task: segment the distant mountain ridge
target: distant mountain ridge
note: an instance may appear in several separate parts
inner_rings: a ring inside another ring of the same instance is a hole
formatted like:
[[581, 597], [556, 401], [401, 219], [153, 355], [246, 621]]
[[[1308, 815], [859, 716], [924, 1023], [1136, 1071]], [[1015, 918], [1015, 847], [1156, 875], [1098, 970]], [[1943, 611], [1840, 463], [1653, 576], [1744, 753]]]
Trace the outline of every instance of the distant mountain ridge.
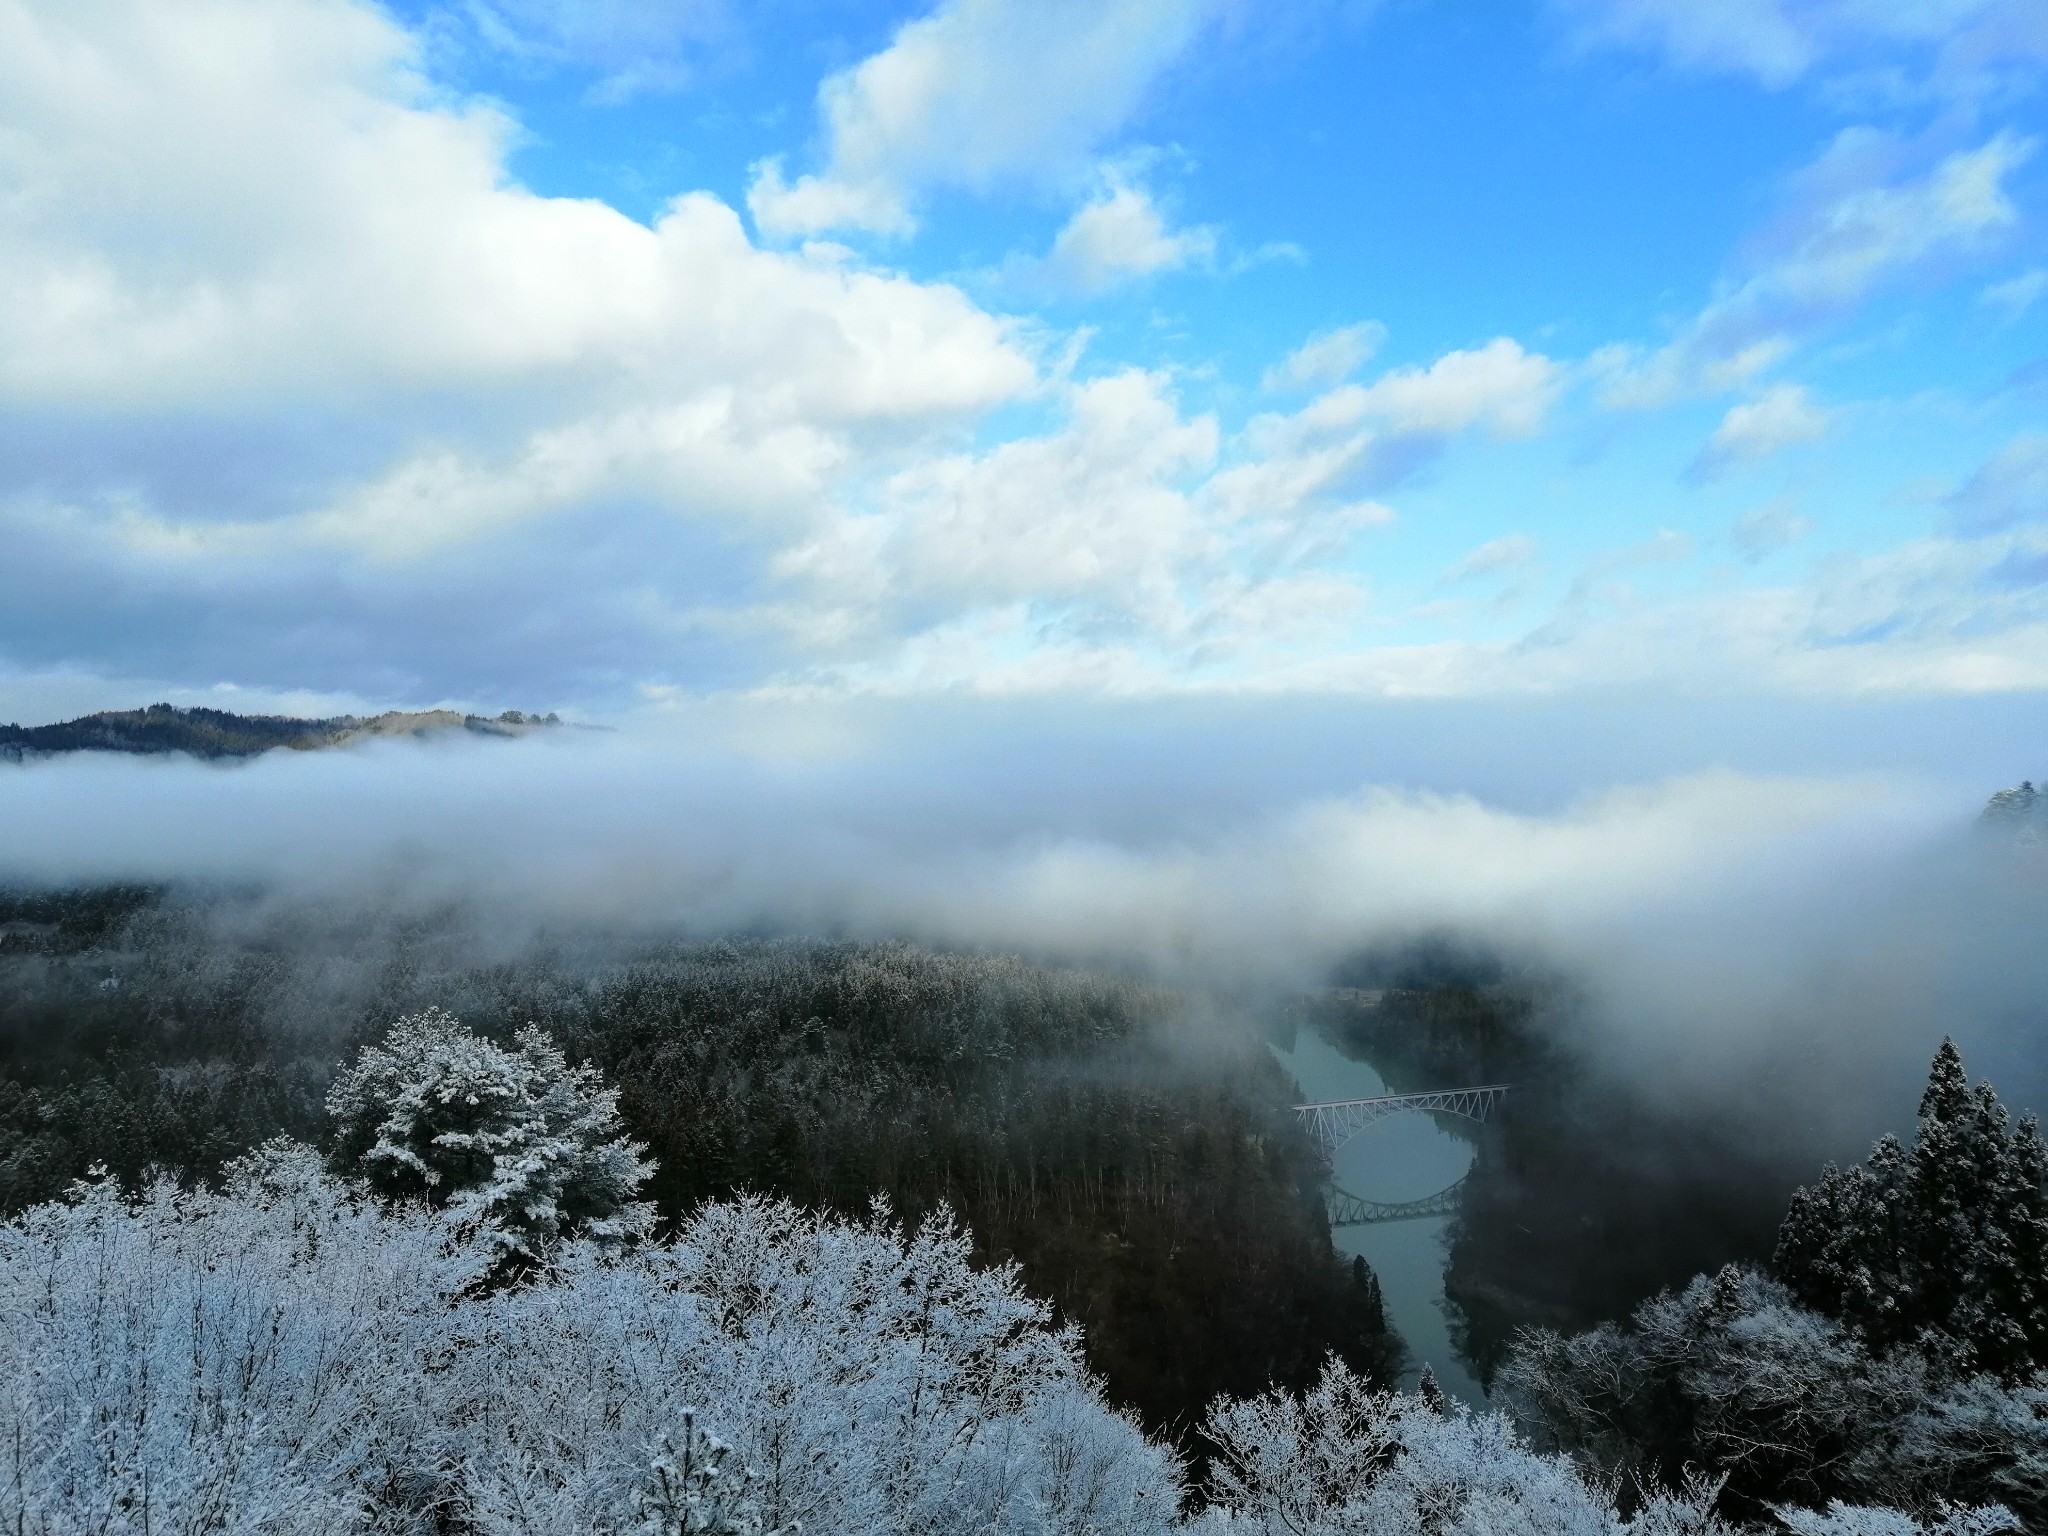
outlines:
[[1999, 791], [1992, 795], [1980, 816], [1980, 825], [1988, 829], [2005, 833], [2017, 842], [2037, 843], [2048, 840], [2048, 794], [2037, 790], [2030, 779], [2015, 787]]
[[88, 751], [151, 755], [178, 752], [205, 759], [248, 758], [279, 748], [301, 751], [331, 749], [374, 738], [423, 737], [458, 731], [487, 736], [514, 737], [560, 725], [559, 717], [509, 710], [494, 718], [441, 710], [311, 719], [277, 715], [244, 715], [202, 707], [183, 708], [159, 702], [138, 710], [105, 711], [68, 721], [39, 726], [0, 725], [0, 760], [23, 761], [29, 758]]

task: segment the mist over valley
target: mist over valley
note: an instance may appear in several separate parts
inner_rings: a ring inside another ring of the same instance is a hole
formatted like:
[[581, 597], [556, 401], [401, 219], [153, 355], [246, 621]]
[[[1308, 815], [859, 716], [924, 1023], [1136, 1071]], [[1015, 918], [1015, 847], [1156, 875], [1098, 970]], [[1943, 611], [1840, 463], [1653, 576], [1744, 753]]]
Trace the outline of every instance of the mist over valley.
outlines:
[[2048, 361], [2048, 8], [2039, 0], [1268, 0], [0, 0], [0, 1533], [68, 1536], [1980, 1536], [2048, 1527]]
[[[620, 1129], [643, 1153], [655, 1232], [718, 1202], [767, 1196], [849, 1220], [960, 1221], [976, 1265], [1017, 1263], [1019, 1283], [1070, 1323], [1109, 1403], [1212, 1477], [1218, 1400], [1315, 1388], [1333, 1359], [1368, 1383], [1457, 1394], [1473, 1412], [1525, 1402], [1526, 1330], [1605, 1327], [1700, 1273], [1770, 1264], [1793, 1192], [1909, 1122], [1928, 1056], [1951, 1037], [2018, 1108], [2039, 1092], [2047, 979], [2034, 938], [2048, 912], [2036, 807], [2019, 791], [1959, 806], [1923, 777], [1696, 773], [1586, 793], [1550, 812], [1506, 811], [1475, 797], [1368, 786], [1205, 817], [1206, 834], [1131, 806], [1119, 770], [1169, 792], [1155, 761], [1094, 760], [1087, 805], [1021, 775], [986, 805], [960, 794], [962, 768], [853, 741], [803, 749], [645, 729], [503, 741], [444, 735], [216, 762], [91, 750], [11, 764], [0, 980], [6, 1107], [0, 1197], [12, 1213], [79, 1198], [80, 1180], [215, 1186], [280, 1136], [327, 1146], [336, 1074], [406, 1020], [439, 1015], [504, 1046], [531, 1026], [616, 1089]], [[1509, 1091], [1476, 1120], [1412, 1110], [1329, 1147], [1290, 1106], [1498, 1083]]]

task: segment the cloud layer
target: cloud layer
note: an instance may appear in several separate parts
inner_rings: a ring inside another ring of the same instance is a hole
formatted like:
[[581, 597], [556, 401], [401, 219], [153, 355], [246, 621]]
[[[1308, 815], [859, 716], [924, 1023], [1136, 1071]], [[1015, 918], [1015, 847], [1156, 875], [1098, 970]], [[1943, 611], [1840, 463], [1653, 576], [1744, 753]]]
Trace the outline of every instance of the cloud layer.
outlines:
[[842, 228], [901, 235], [914, 228], [916, 198], [934, 188], [982, 190], [1006, 180], [1032, 182], [1073, 176], [1133, 114], [1156, 76], [1181, 57], [1219, 6], [1212, 0], [947, 0], [930, 14], [904, 25], [889, 47], [825, 81], [819, 91], [823, 166], [787, 183], [779, 160], [761, 165], [748, 198], [759, 226], [774, 236], [806, 235]]
[[1121, 754], [1078, 764], [1046, 740], [992, 773], [979, 741], [820, 754], [736, 752], [680, 737], [574, 735], [502, 744], [398, 745], [327, 754], [275, 754], [240, 768], [119, 757], [57, 759], [0, 774], [0, 811], [19, 832], [0, 854], [0, 879], [167, 879], [258, 888], [277, 898], [376, 902], [384, 910], [456, 908], [497, 934], [796, 931], [980, 945], [1139, 968], [1170, 982], [1243, 994], [1320, 984], [1330, 966], [1360, 950], [1453, 932], [1566, 976], [1619, 1051], [1659, 1070], [1740, 1072], [1786, 1039], [1855, 1033], [1861, 1061], [1919, 1062], [1939, 1029], [1993, 1028], [2018, 999], [2048, 1000], [2048, 977], [2024, 963], [2044, 886], [2003, 854], [1984, 864], [1963, 837], [1970, 808], [1890, 778], [1700, 773], [1570, 795], [1546, 810], [1515, 810], [1472, 796], [1368, 784], [1290, 794], [1270, 781], [1226, 807], [1199, 786], [1208, 765]]
[[[31, 718], [159, 696], [563, 708], [612, 717], [686, 696], [1543, 696], [1620, 684], [1823, 695], [2028, 690], [2047, 685], [2048, 529], [2017, 417], [2031, 387], [2024, 366], [1984, 402], [1941, 387], [1908, 407], [1814, 375], [1846, 355], [1835, 334], [1863, 309], [2024, 245], [2036, 136], [1985, 109], [1922, 129], [1841, 128], [1658, 341], [1590, 335], [1581, 320], [1403, 331], [1374, 317], [1372, 291], [1293, 311], [1283, 290], [1320, 259], [1302, 248], [1251, 318], [1231, 222], [1191, 195], [1192, 156], [1137, 140], [1161, 91], [1215, 61], [1238, 13], [1205, 0], [1120, 0], [1109, 8], [942, 0], [819, 86], [816, 146], [759, 172], [748, 209], [688, 185], [648, 200], [646, 217], [528, 185], [540, 136], [504, 103], [460, 94], [436, 66], [447, 38], [361, 0], [113, 0], [95, 6], [0, 0], [0, 714]], [[738, 19], [716, 5], [502, 3], [465, 10], [462, 37], [626, 98], [679, 83], [629, 75], [634, 57], [670, 69]], [[1939, 28], [1832, 5], [1577, 7], [1570, 14], [1607, 41], [1789, 32], [1820, 72], [1850, 34], [1947, 51], [2010, 13], [1958, 1]], [[1884, 461], [1824, 509], [1775, 476], [1869, 461], [1869, 435], [1905, 417], [1962, 424], [1929, 473]], [[956, 266], [911, 259], [921, 221], [948, 198], [1028, 209], [1033, 222]], [[1972, 279], [1971, 325], [2006, 339], [2032, 293], [2025, 258]], [[857, 251], [810, 236], [894, 236]]]

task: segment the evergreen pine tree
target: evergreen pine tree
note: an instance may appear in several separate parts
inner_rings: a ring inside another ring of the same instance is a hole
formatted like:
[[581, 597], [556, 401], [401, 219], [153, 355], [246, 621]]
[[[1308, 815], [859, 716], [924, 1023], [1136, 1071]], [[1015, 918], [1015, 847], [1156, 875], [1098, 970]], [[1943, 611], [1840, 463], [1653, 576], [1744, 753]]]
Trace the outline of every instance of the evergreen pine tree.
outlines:
[[2048, 1149], [2031, 1117], [2016, 1129], [1988, 1082], [1971, 1090], [1959, 1051], [1946, 1039], [1933, 1061], [1910, 1154], [1892, 1137], [1881, 1138], [1864, 1166], [1825, 1170], [1819, 1183], [1796, 1193], [1780, 1233], [1772, 1268], [1803, 1304], [1853, 1326], [1876, 1349], [1923, 1341], [1956, 1355], [1966, 1368], [2012, 1378], [2048, 1359], [2048, 1195]]
[[1905, 1221], [1910, 1166], [1905, 1150], [1894, 1136], [1880, 1138], [1866, 1164], [1843, 1170], [1829, 1164], [1816, 1184], [1796, 1191], [1779, 1234], [1773, 1269], [1806, 1305], [1850, 1323], [1874, 1343], [1890, 1345], [1911, 1337], [1918, 1326], [1918, 1299], [1908, 1275]]
[[1905, 1224], [1916, 1321], [1924, 1328], [1940, 1328], [1968, 1303], [1977, 1265], [1983, 1177], [1987, 1151], [1980, 1140], [1987, 1127], [1976, 1111], [1961, 1058], [1952, 1041], [1945, 1039], [1936, 1055], [1919, 1108], [1919, 1125], [1911, 1156]]
[[613, 1248], [637, 1240], [652, 1225], [652, 1207], [634, 1198], [653, 1167], [624, 1135], [616, 1091], [588, 1064], [571, 1066], [554, 1040], [532, 1025], [521, 1031], [511, 1052], [467, 1030], [451, 1015], [432, 1008], [397, 1021], [381, 1043], [367, 1048], [335, 1078], [326, 1102], [336, 1130], [329, 1166], [390, 1200], [420, 1200], [461, 1220], [489, 1222], [509, 1253], [530, 1257], [559, 1238], [583, 1238]]
[[1417, 1394], [1424, 1405], [1432, 1412], [1440, 1416], [1448, 1411], [1447, 1399], [1431, 1367], [1425, 1364], [1422, 1369], [1418, 1383]]
[[769, 1532], [762, 1519], [754, 1492], [758, 1477], [732, 1457], [731, 1448], [698, 1427], [694, 1409], [683, 1409], [680, 1434], [664, 1434], [649, 1467], [648, 1483], [641, 1493], [641, 1522], [634, 1536], [799, 1536], [795, 1526]]
[[1352, 1266], [1353, 1284], [1361, 1299], [1361, 1312], [1367, 1324], [1367, 1331], [1377, 1335], [1386, 1332], [1383, 1292], [1376, 1274], [1362, 1256], [1354, 1256]]

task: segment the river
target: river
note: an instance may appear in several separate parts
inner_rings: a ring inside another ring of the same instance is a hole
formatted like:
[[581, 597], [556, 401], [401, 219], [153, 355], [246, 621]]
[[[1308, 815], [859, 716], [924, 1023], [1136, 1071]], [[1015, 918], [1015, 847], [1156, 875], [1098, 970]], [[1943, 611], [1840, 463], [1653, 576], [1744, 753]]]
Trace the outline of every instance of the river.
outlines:
[[[1380, 1280], [1388, 1320], [1407, 1345], [1411, 1359], [1409, 1386], [1426, 1362], [1446, 1391], [1476, 1405], [1486, 1398], [1451, 1344], [1443, 1302], [1447, 1216], [1336, 1228], [1331, 1235], [1340, 1253], [1364, 1256]], [[1393, 1115], [1365, 1129], [1338, 1149], [1333, 1158], [1333, 1184], [1363, 1199], [1390, 1203], [1424, 1198], [1448, 1187], [1465, 1175], [1475, 1154], [1470, 1142], [1440, 1128], [1431, 1115], [1417, 1112]], [[1345, 1056], [1316, 1030], [1305, 1025], [1296, 1031], [1291, 1050], [1273, 1047], [1283, 1067], [1294, 1077], [1308, 1103], [1380, 1096], [1390, 1091], [1371, 1064]]]

